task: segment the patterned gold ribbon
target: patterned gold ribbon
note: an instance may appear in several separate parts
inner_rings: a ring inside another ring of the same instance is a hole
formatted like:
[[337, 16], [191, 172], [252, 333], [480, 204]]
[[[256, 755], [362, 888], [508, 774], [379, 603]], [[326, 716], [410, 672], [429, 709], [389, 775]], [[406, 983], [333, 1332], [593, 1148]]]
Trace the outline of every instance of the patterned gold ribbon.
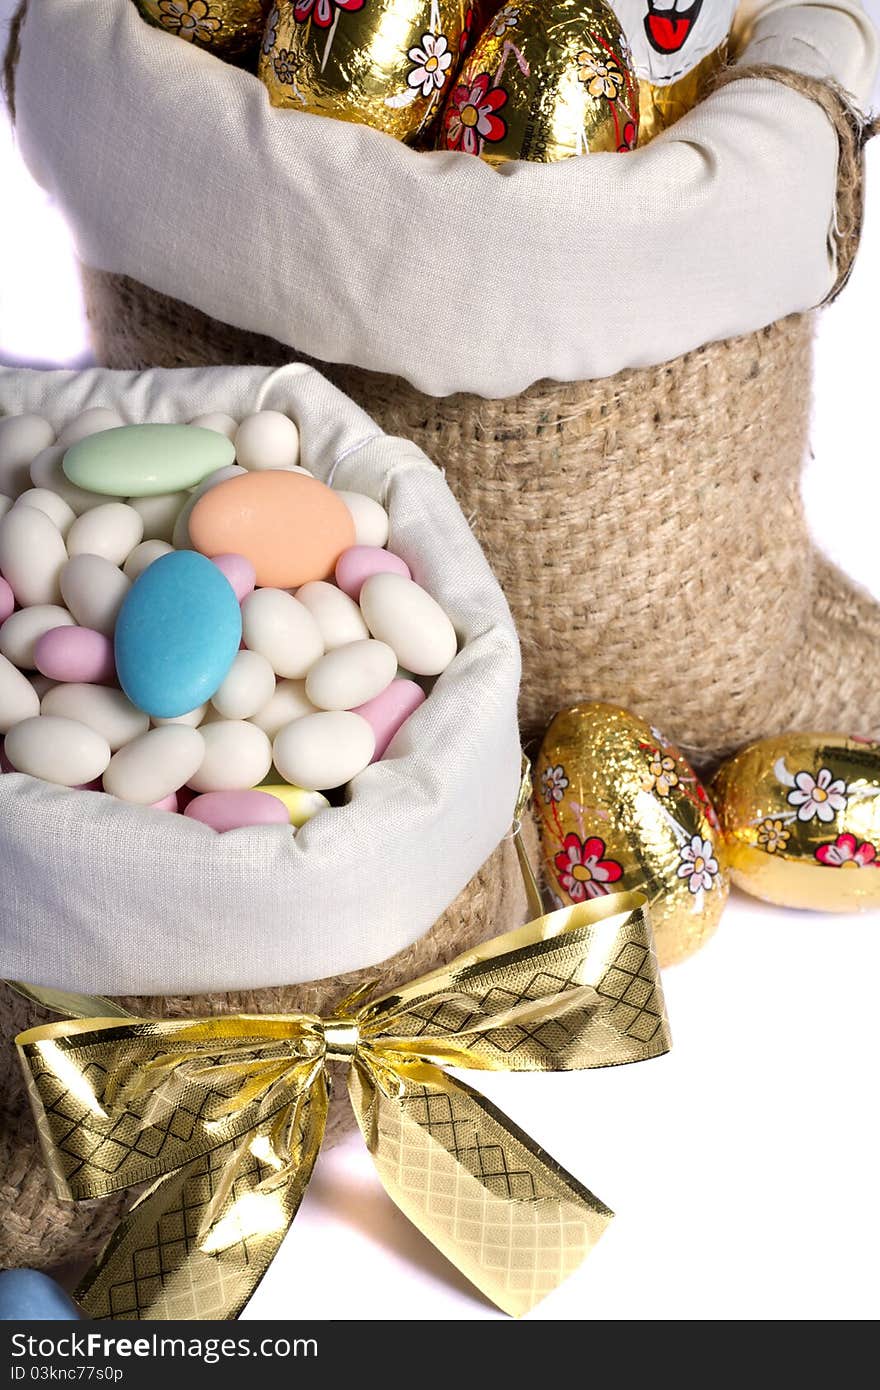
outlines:
[[476, 1091], [441, 1069], [445, 1066], [492, 1071], [566, 1071], [640, 1061], [667, 1052], [670, 1042], [645, 903], [640, 894], [619, 894], [547, 914], [378, 999], [350, 998], [332, 1019], [296, 1014], [157, 1021], [126, 1016], [109, 1001], [23, 987], [37, 1001], [85, 1016], [28, 1030], [16, 1039], [49, 1168], [59, 1196], [82, 1201], [148, 1183], [76, 1293], [88, 1316], [115, 1319], [227, 1319], [238, 1315], [266, 1271], [298, 1209], [322, 1143], [328, 1104], [327, 1062], [347, 1061], [350, 1101], [383, 1185], [398, 1206], [473, 1283], [509, 1314], [523, 1314], [575, 1269], [603, 1231], [613, 1213]]

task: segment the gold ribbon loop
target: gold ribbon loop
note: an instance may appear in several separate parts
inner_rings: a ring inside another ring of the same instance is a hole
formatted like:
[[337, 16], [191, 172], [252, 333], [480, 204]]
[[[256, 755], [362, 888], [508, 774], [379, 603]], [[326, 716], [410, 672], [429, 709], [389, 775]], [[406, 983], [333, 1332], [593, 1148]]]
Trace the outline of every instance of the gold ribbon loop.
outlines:
[[[323, 1139], [328, 1105], [327, 1062], [347, 1061], [350, 1102], [382, 1182], [396, 1203], [471, 1281], [508, 1313], [522, 1314], [554, 1288], [580, 1263], [611, 1218], [611, 1212], [482, 1096], [441, 1069], [443, 1065], [490, 1071], [560, 1071], [617, 1065], [662, 1055], [671, 1045], [644, 897], [632, 893], [607, 896], [536, 918], [400, 989], [367, 1002], [352, 996], [330, 1020], [296, 1014], [161, 1021], [123, 1017], [103, 1001], [64, 995], [65, 1008], [81, 1017], [29, 1030], [16, 1039], [46, 1158], [59, 1194], [81, 1201], [150, 1181], [76, 1294], [88, 1315], [99, 1318], [218, 1319], [237, 1317], [267, 1269], [296, 1214]], [[49, 1003], [35, 987], [26, 987], [30, 998]]]

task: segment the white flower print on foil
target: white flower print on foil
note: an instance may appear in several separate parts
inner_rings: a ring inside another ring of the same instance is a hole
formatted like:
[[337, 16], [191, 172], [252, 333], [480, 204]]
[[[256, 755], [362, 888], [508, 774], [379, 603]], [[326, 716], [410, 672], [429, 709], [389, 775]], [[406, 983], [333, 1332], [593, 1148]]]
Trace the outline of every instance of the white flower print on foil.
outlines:
[[815, 818], [824, 823], [831, 823], [838, 812], [847, 807], [847, 787], [844, 779], [836, 778], [828, 767], [822, 767], [816, 776], [806, 771], [797, 772], [794, 776], [794, 786], [787, 796], [788, 803], [797, 808], [797, 819], [802, 822], [808, 822]]
[[569, 781], [561, 764], [556, 766], [548, 767], [542, 772], [541, 783], [545, 802], [549, 804], [552, 801], [561, 802], [565, 791], [569, 785]]
[[688, 880], [688, 889], [694, 896], [703, 890], [712, 891], [719, 872], [719, 867], [712, 842], [696, 833], [679, 851], [680, 864], [677, 872], [677, 876]]
[[449, 51], [447, 38], [442, 34], [437, 35], [426, 33], [422, 35], [420, 44], [409, 49], [408, 57], [415, 65], [407, 75], [407, 84], [412, 88], [421, 88], [421, 95], [426, 98], [443, 88], [452, 60], [452, 55]]
[[519, 7], [506, 3], [493, 20], [490, 26], [491, 35], [502, 38], [507, 29], [515, 28], [519, 18]]

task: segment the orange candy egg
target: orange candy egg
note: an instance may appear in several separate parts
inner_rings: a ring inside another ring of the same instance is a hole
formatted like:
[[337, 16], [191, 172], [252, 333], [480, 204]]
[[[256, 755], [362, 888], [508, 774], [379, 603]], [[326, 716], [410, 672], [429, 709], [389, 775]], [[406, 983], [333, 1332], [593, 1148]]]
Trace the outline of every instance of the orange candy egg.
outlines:
[[285, 471], [260, 471], [237, 476], [212, 487], [198, 501], [189, 518], [189, 534], [194, 547], [208, 557], [232, 553], [244, 556], [256, 567], [256, 583], [261, 587], [288, 588], [331, 577], [340, 554], [355, 543], [355, 526], [346, 504], [325, 484], [304, 474]]

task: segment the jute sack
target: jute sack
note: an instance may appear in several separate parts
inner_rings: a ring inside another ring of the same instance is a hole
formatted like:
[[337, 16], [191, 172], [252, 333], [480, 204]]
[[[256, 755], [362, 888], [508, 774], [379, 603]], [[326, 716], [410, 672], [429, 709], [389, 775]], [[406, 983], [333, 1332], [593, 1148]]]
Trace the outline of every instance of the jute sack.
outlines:
[[[145, 374], [0, 372], [0, 413], [41, 409], [57, 427], [88, 405], [114, 405], [126, 419], [181, 420], [221, 408], [238, 417], [260, 407], [287, 410], [301, 425], [305, 464], [319, 476], [381, 499], [389, 512], [392, 545], [449, 612], [460, 636], [460, 652], [382, 759], [355, 779], [349, 800], [296, 832], [273, 826], [219, 835], [196, 822], [10, 773], [0, 776], [0, 874], [5, 896], [0, 921], [0, 978], [115, 998], [143, 1017], [186, 1017], [237, 1012], [331, 1012], [335, 1004], [368, 979], [384, 990], [446, 962], [470, 946], [526, 920], [526, 900], [509, 831], [520, 778], [516, 704], [519, 664], [516, 638], [505, 601], [441, 475], [413, 445], [384, 436], [366, 416], [311, 369], [293, 365], [279, 371], [239, 368]], [[18, 1032], [50, 1017], [5, 985], [0, 995], [0, 1265], [49, 1265], [95, 1253], [130, 1195], [84, 1208], [55, 1201], [44, 1170], [12, 1042]], [[329, 1137], [351, 1124], [345, 1096], [331, 1106]]]
[[[624, 704], [662, 728], [704, 772], [751, 739], [796, 727], [849, 727], [880, 735], [880, 703], [872, 676], [880, 619], [876, 605], [816, 553], [806, 527], [799, 487], [809, 423], [812, 316], [804, 310], [844, 285], [861, 224], [863, 122], [832, 77], [864, 89], [877, 52], [857, 0], [826, 5], [765, 4], [750, 46], [702, 108], [632, 157], [598, 156], [547, 169], [520, 165], [505, 179], [473, 160], [411, 153], [371, 131], [271, 109], [250, 77], [132, 22], [115, 0], [55, 9], [51, 30], [36, 12], [20, 30], [19, 120], [25, 157], [69, 213], [82, 252], [89, 319], [98, 360], [115, 367], [283, 361], [336, 352], [348, 362], [321, 368], [388, 430], [412, 438], [441, 466], [501, 582], [518, 626], [525, 664], [520, 713], [526, 739], [535, 736], [559, 707], [590, 697]], [[166, 124], [183, 103], [203, 171], [197, 201], [181, 196], [173, 257], [161, 221], [167, 190], [188, 177]], [[70, 106], [120, 155], [81, 160], [67, 138]], [[135, 172], [157, 195], [128, 186], [123, 152], [146, 104], [156, 115]], [[394, 253], [369, 262], [371, 239], [383, 230], [389, 189], [407, 212], [407, 229], [385, 230]], [[249, 137], [218, 150], [211, 113], [222, 100]], [[485, 243], [462, 212], [469, 197], [497, 242], [495, 275], [484, 270]], [[343, 201], [376, 187], [368, 221]], [[561, 379], [580, 369], [595, 380], [533, 380], [539, 361]], [[78, 42], [83, 62], [68, 81], [62, 55]], [[111, 58], [116, 76], [112, 130], [104, 76]], [[341, 180], [342, 165], [372, 171], [375, 179]], [[251, 193], [229, 203], [228, 188], [246, 185], [253, 165]], [[434, 227], [415, 245], [412, 231], [431, 213]], [[455, 325], [446, 316], [457, 287], [461, 294]], [[122, 196], [139, 200], [139, 216], [128, 216]], [[186, 229], [203, 222], [211, 245]], [[566, 257], [553, 251], [554, 218]]]

